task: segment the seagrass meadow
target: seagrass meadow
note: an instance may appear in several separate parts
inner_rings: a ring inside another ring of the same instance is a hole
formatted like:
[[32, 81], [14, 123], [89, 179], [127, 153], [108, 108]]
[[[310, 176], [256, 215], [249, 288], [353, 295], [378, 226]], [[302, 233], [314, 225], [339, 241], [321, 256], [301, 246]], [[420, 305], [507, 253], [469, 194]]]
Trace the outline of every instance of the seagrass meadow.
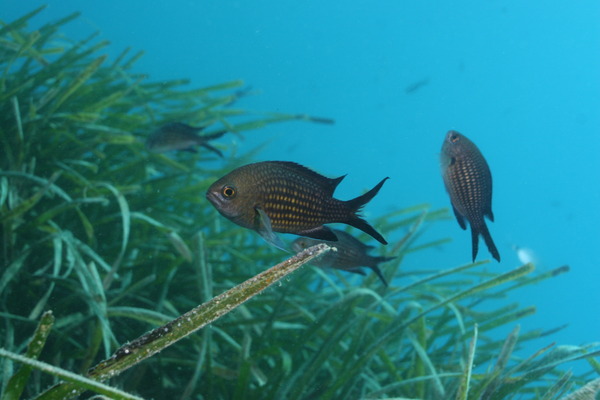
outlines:
[[[143, 147], [146, 136], [161, 123], [177, 121], [229, 130], [228, 135], [260, 135], [260, 128], [273, 123], [318, 123], [324, 120], [305, 115], [256, 112], [238, 108], [235, 100], [245, 93], [242, 80], [193, 89], [185, 79], [153, 83], [133, 66], [142, 54], [125, 51], [115, 60], [102, 54], [107, 44], [93, 36], [76, 42], [59, 34], [62, 26], [78, 16], [74, 14], [31, 31], [26, 24], [41, 8], [13, 22], [2, 22], [0, 30], [0, 365], [3, 399], [142, 399], [598, 399], [600, 388], [600, 345], [553, 344], [552, 333], [561, 327], [527, 330], [526, 317], [535, 312], [535, 304], [519, 304], [510, 299], [512, 290], [562, 277], [568, 266], [537, 274], [530, 263], [507, 272], [489, 272], [486, 261], [459, 266], [445, 265], [443, 258], [435, 270], [410, 270], [403, 265], [407, 254], [431, 250], [449, 240], [425, 241], [421, 234], [428, 225], [450, 217], [447, 210], [432, 210], [426, 204], [393, 211], [371, 221], [388, 237], [401, 237], [383, 249], [383, 256], [396, 256], [381, 269], [391, 285], [386, 289], [373, 273], [365, 277], [311, 267], [310, 260], [332, 249], [322, 244], [291, 256], [268, 246], [257, 235], [222, 218], [203, 196], [211, 182], [229, 171], [255, 159], [259, 149], [248, 150], [225, 141], [214, 143], [226, 156], [219, 160], [212, 152], [152, 154]], [[521, 344], [534, 340], [547, 344], [532, 354], [520, 355]], [[574, 374], [569, 367], [574, 363], [587, 372]]]

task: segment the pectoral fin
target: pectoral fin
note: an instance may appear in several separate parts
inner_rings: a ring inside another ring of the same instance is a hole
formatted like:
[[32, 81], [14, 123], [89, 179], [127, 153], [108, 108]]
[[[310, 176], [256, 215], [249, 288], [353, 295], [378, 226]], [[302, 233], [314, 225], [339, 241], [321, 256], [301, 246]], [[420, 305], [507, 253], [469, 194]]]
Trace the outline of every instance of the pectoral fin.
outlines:
[[277, 234], [273, 232], [271, 222], [269, 217], [262, 208], [256, 207], [255, 209], [257, 214], [256, 217], [256, 229], [260, 236], [273, 246], [286, 252], [289, 252], [286, 245]]

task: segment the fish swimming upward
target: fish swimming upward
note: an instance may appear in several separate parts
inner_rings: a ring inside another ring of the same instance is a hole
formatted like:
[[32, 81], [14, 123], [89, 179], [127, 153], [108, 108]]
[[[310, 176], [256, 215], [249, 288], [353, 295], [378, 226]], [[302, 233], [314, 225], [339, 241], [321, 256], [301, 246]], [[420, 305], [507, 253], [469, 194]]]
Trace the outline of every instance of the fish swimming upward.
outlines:
[[378, 192], [387, 178], [383, 180], [368, 192], [352, 200], [343, 201], [333, 198], [333, 193], [345, 176], [332, 179], [323, 176], [297, 163], [278, 161], [268, 161], [249, 164], [234, 170], [211, 185], [206, 194], [208, 199], [222, 215], [239, 225], [256, 231], [270, 243], [285, 250], [284, 245], [274, 232], [290, 233], [322, 240], [336, 241], [337, 237], [330, 228], [323, 226], [328, 223], [345, 223], [361, 230], [382, 243], [387, 244], [385, 240], [371, 225], [357, 214], [363, 206], [371, 200]]
[[396, 257], [378, 257], [367, 254], [374, 247], [365, 244], [351, 235], [343, 231], [333, 229], [334, 234], [338, 237], [338, 241], [333, 242], [329, 241], [325, 241], [302, 237], [293, 241], [292, 246], [293, 250], [298, 252], [304, 249], [320, 243], [325, 243], [332, 247], [336, 247], [337, 251], [330, 251], [315, 260], [311, 261], [311, 264], [323, 268], [332, 268], [364, 275], [366, 274], [361, 267], [370, 267], [387, 287], [387, 282], [377, 264], [394, 259]]
[[500, 262], [500, 255], [492, 239], [484, 219], [486, 217], [493, 222], [494, 218], [491, 207], [492, 195], [492, 177], [487, 162], [475, 144], [463, 135], [452, 130], [447, 133], [442, 147], [441, 158], [441, 167], [444, 183], [452, 204], [454, 213], [461, 228], [466, 229], [465, 219], [469, 222], [471, 228], [472, 244], [472, 258], [474, 262], [478, 252], [478, 237], [482, 236], [493, 258]]
[[174, 122], [163, 125], [151, 134], [146, 141], [146, 147], [149, 151], [157, 153], [165, 152], [175, 150], [179, 150], [193, 152], [197, 152], [194, 146], [200, 146], [212, 151], [223, 158], [221, 151], [209, 144], [208, 141], [219, 138], [225, 134], [227, 130], [219, 131], [209, 135], [199, 136], [198, 132], [202, 131], [205, 127], [193, 127], [184, 123]]

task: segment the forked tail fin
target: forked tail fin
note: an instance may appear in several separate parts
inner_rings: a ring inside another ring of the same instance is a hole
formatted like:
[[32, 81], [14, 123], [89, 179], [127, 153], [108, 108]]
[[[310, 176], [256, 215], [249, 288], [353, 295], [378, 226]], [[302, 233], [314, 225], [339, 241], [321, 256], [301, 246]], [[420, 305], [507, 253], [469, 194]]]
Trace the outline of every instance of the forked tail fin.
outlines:
[[386, 177], [373, 188], [366, 193], [351, 200], [345, 201], [350, 210], [351, 214], [348, 220], [344, 222], [354, 227], [359, 229], [368, 234], [383, 244], [387, 244], [387, 242], [368, 222], [357, 215], [361, 208], [373, 198], [379, 191], [384, 183], [390, 177]]
[[388, 284], [388, 283], [382, 273], [378, 266], [373, 266], [369, 267], [371, 268], [383, 283], [387, 288]]
[[375, 256], [377, 257], [371, 257], [370, 261], [367, 266], [373, 270], [384, 284], [385, 286], [389, 286], [386, 280], [383, 275], [382, 271], [379, 269], [378, 264], [392, 260], [396, 258], [396, 257]]
[[471, 227], [472, 236], [473, 256], [473, 261], [475, 261], [478, 249], [478, 235], [481, 234], [487, 247], [491, 254], [493, 258], [500, 262], [500, 255], [495, 245], [485, 222], [486, 221], [481, 221], [483, 222], [480, 227]]

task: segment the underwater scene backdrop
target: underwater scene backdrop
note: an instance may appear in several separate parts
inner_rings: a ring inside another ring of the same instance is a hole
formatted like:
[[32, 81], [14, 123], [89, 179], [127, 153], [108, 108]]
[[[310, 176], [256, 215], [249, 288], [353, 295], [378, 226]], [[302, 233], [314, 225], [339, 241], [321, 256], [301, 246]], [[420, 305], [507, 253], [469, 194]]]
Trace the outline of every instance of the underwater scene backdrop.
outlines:
[[[145, 52], [127, 72], [149, 82], [189, 79], [188, 89], [244, 80], [223, 88], [233, 94], [206, 108], [226, 110], [206, 120], [234, 131], [210, 142], [217, 152], [201, 147], [199, 155], [173, 151], [148, 158], [147, 174], [167, 177], [180, 166], [209, 171], [200, 182], [186, 181], [185, 200], [202, 208], [202, 224], [189, 226], [189, 232], [203, 232], [204, 240], [241, 245], [239, 257], [252, 265], [255, 250], [261, 265], [228, 282], [217, 282], [216, 295], [290, 256], [255, 236], [243, 240], [233, 237], [243, 231], [216, 213], [204, 195], [210, 184], [229, 171], [248, 162], [274, 160], [297, 162], [331, 179], [347, 174], [334, 193], [337, 199], [348, 200], [368, 191], [385, 177], [391, 177], [361, 213], [386, 238], [389, 248], [362, 234], [373, 255], [393, 257], [411, 228], [395, 222], [398, 210], [428, 211], [432, 219], [410, 240], [425, 249], [403, 253], [397, 275], [386, 273], [386, 263], [379, 265], [391, 287], [404, 287], [425, 276], [471, 262], [471, 235], [458, 227], [440, 172], [440, 153], [447, 130], [456, 130], [471, 138], [485, 156], [493, 177], [493, 222], [486, 223], [502, 258], [479, 267], [480, 279], [506, 273], [531, 261], [540, 275], [568, 264], [570, 271], [548, 280], [515, 288], [507, 295], [510, 301], [537, 308], [520, 321], [521, 332], [558, 330], [550, 336], [531, 338], [515, 349], [515, 359], [525, 359], [551, 343], [579, 346], [600, 340], [598, 273], [596, 249], [600, 243], [600, 157], [600, 3], [592, 1], [567, 2], [416, 2], [160, 1], [48, 2], [3, 0], [0, 19], [10, 23], [47, 2], [48, 6], [26, 22], [29, 32], [77, 11], [82, 15], [59, 27], [49, 44], [75, 43], [99, 32], [84, 48], [89, 48], [106, 39], [111, 44], [99, 50], [112, 64], [127, 47]], [[149, 120], [129, 120], [131, 133], [140, 141], [165, 122], [201, 123], [203, 119], [187, 110], [178, 114], [178, 98], [165, 95], [163, 116], [157, 110]], [[293, 384], [313, 382], [298, 375], [284, 392], [271, 391], [263, 397], [332, 398], [380, 398], [400, 392], [350, 389], [344, 392], [316, 388], [309, 394], [291, 390]], [[308, 288], [317, 290], [342, 280], [356, 286], [365, 285], [385, 297], [385, 289], [378, 277], [340, 273], [333, 275], [326, 271], [302, 276]], [[416, 388], [413, 398], [444, 398], [450, 392], [440, 391], [444, 377], [428, 364], [410, 367], [434, 378], [436, 389]], [[95, 339], [105, 347], [87, 363], [90, 367], [138, 336], [110, 338], [100, 335]], [[248, 390], [235, 389], [234, 398], [259, 397], [253, 389], [262, 387], [261, 365], [247, 364]], [[556, 398], [561, 392], [496, 393], [480, 385], [477, 398]], [[566, 367], [583, 376], [571, 390], [598, 377], [598, 366], [581, 360]], [[264, 123], [235, 129], [225, 124], [238, 115], [226, 111], [251, 109], [239, 117], [244, 122], [264, 119]], [[503, 342], [517, 323], [510, 323], [485, 334], [493, 341]], [[166, 315], [179, 315], [211, 296], [161, 310]], [[164, 394], [154, 393], [155, 399], [185, 392], [173, 382], [166, 382]], [[139, 334], [168, 321], [149, 315]], [[499, 296], [479, 310], [494, 310], [509, 303]], [[189, 386], [189, 398], [212, 398], [205, 391]], [[132, 384], [119, 386], [148, 398], [153, 396]], [[492, 259], [482, 239], [477, 260]], [[474, 330], [468, 328], [462, 337], [465, 355]], [[180, 243], [179, 253], [166, 247], [185, 264], [186, 249]], [[192, 242], [192, 238], [167, 236], [171, 243]], [[460, 397], [466, 384], [456, 384], [451, 398]], [[468, 288], [455, 278], [448, 283], [456, 290]], [[230, 268], [228, 261], [215, 261], [212, 269]], [[7, 96], [5, 110], [15, 111], [15, 103]], [[172, 292], [165, 290], [157, 297], [168, 302]], [[25, 114], [27, 99], [19, 98], [21, 114]], [[4, 317], [12, 312], [5, 299], [2, 310]], [[286, 318], [290, 332], [300, 322]], [[234, 373], [221, 365], [220, 378]], [[7, 263], [1, 289], [8, 287]], [[231, 232], [230, 236], [209, 237], [214, 232]], [[297, 236], [279, 234], [288, 244]], [[223, 326], [219, 334], [234, 343]], [[282, 288], [295, 285], [293, 274]], [[61, 359], [44, 360], [61, 367]], [[329, 381], [315, 372], [314, 381]], [[250, 351], [239, 357], [251, 359], [255, 355]], [[257, 328], [255, 340], [266, 334]], [[147, 151], [140, 145], [135, 157]], [[128, 188], [118, 187], [126, 199]], [[178, 206], [175, 198], [165, 208]], [[137, 114], [149, 114], [141, 105]], [[123, 250], [122, 259], [134, 257]], [[187, 367], [193, 369], [196, 355]]]

